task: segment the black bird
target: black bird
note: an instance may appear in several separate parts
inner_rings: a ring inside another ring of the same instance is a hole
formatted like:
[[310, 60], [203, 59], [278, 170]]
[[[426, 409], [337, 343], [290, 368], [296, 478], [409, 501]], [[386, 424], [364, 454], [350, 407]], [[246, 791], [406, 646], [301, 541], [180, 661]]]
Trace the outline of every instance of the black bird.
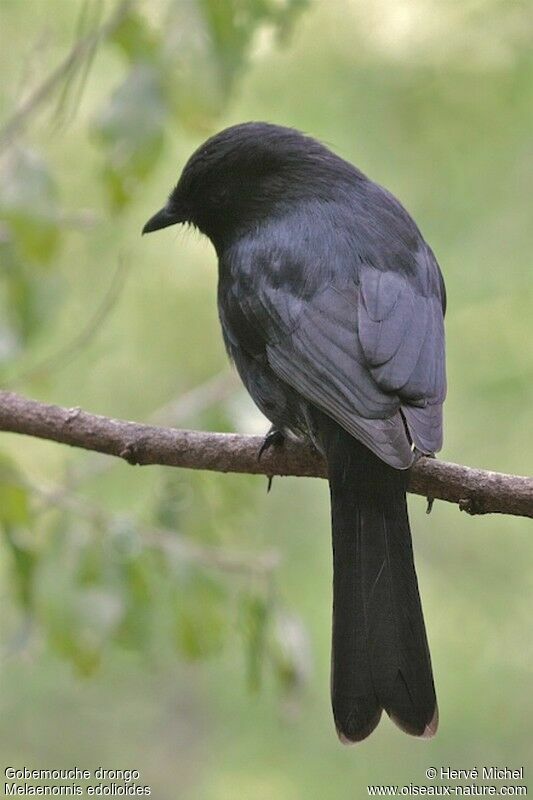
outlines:
[[308, 438], [327, 459], [331, 500], [333, 559], [332, 707], [338, 735], [343, 742], [357, 742], [368, 736], [378, 724], [383, 708], [401, 729], [414, 736], [430, 737], [437, 731], [438, 713], [428, 646], [415, 571], [406, 500], [407, 470], [420, 454], [434, 454], [442, 445], [442, 405], [445, 395], [445, 361], [444, 338], [445, 287], [436, 259], [410, 215], [390, 193], [317, 141], [293, 129], [255, 122], [232, 126], [209, 139], [190, 157], [166, 205], [145, 224], [143, 234], [178, 223], [192, 223], [213, 242], [219, 261], [218, 306], [225, 346], [253, 400], [273, 425], [264, 446], [280, 441], [287, 432]]

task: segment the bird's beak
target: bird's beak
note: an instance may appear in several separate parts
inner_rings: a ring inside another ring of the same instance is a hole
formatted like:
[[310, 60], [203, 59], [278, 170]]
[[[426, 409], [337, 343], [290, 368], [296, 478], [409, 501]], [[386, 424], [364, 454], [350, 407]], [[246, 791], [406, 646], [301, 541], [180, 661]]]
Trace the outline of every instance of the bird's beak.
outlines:
[[142, 230], [143, 235], [154, 231], [159, 230], [178, 223], [184, 221], [166, 206], [160, 210], [147, 221]]

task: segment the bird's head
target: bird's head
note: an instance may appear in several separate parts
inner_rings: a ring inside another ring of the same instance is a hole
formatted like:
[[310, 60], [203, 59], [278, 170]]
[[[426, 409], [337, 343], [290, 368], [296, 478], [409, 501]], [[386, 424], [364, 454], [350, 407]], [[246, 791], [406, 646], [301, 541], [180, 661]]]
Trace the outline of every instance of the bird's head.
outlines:
[[266, 123], [251, 122], [237, 125], [224, 130], [207, 140], [189, 159], [165, 206], [147, 221], [142, 233], [146, 233], [179, 223], [191, 223], [212, 240], [216, 248], [239, 228], [255, 223], [268, 216], [294, 206], [294, 201], [306, 196], [326, 198], [334, 182], [335, 171], [340, 174], [349, 166], [320, 143], [296, 130]]

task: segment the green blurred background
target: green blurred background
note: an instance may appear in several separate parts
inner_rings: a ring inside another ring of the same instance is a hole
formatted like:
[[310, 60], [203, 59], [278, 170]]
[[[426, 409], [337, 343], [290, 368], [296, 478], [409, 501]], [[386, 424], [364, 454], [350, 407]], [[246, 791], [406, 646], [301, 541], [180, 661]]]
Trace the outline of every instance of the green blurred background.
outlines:
[[[230, 373], [217, 327], [215, 252], [196, 232], [172, 229], [141, 241], [141, 225], [164, 201], [188, 155], [208, 134], [237, 121], [262, 119], [298, 127], [319, 138], [396, 194], [411, 211], [438, 256], [448, 287], [447, 331], [449, 388], [443, 458], [469, 465], [529, 475], [533, 469], [531, 411], [533, 366], [531, 247], [533, 159], [533, 9], [530, 2], [431, 0], [151, 0], [114, 3], [97, 0], [0, 0], [0, 260], [0, 384], [35, 398], [109, 415], [209, 430], [265, 431], [267, 426]], [[410, 499], [418, 568], [441, 711], [440, 731], [430, 743], [406, 738], [386, 718], [372, 737], [358, 748], [344, 749], [334, 735], [328, 698], [331, 570], [327, 486], [321, 480], [277, 479], [269, 496], [264, 479], [129, 466], [50, 443], [2, 434], [0, 442], [0, 565], [2, 612], [0, 623], [0, 752], [3, 766], [133, 768], [158, 798], [286, 800], [365, 797], [367, 783], [424, 784], [426, 767], [522, 766], [533, 768], [532, 538], [530, 521], [497, 516], [471, 518], [439, 502], [427, 518], [422, 498]]]

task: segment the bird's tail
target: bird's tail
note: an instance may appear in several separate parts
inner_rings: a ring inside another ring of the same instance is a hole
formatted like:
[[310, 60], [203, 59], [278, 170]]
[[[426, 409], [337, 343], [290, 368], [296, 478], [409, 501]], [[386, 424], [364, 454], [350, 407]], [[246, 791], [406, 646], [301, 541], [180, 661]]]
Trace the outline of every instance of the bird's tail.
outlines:
[[383, 709], [403, 731], [416, 736], [431, 737], [437, 730], [438, 714], [431, 664], [415, 570], [406, 500], [406, 474], [387, 465], [330, 419], [320, 414], [317, 421], [320, 439], [328, 462], [331, 502], [333, 550], [333, 621], [331, 686], [333, 713], [338, 734], [343, 743], [357, 742], [367, 737], [378, 724]]

